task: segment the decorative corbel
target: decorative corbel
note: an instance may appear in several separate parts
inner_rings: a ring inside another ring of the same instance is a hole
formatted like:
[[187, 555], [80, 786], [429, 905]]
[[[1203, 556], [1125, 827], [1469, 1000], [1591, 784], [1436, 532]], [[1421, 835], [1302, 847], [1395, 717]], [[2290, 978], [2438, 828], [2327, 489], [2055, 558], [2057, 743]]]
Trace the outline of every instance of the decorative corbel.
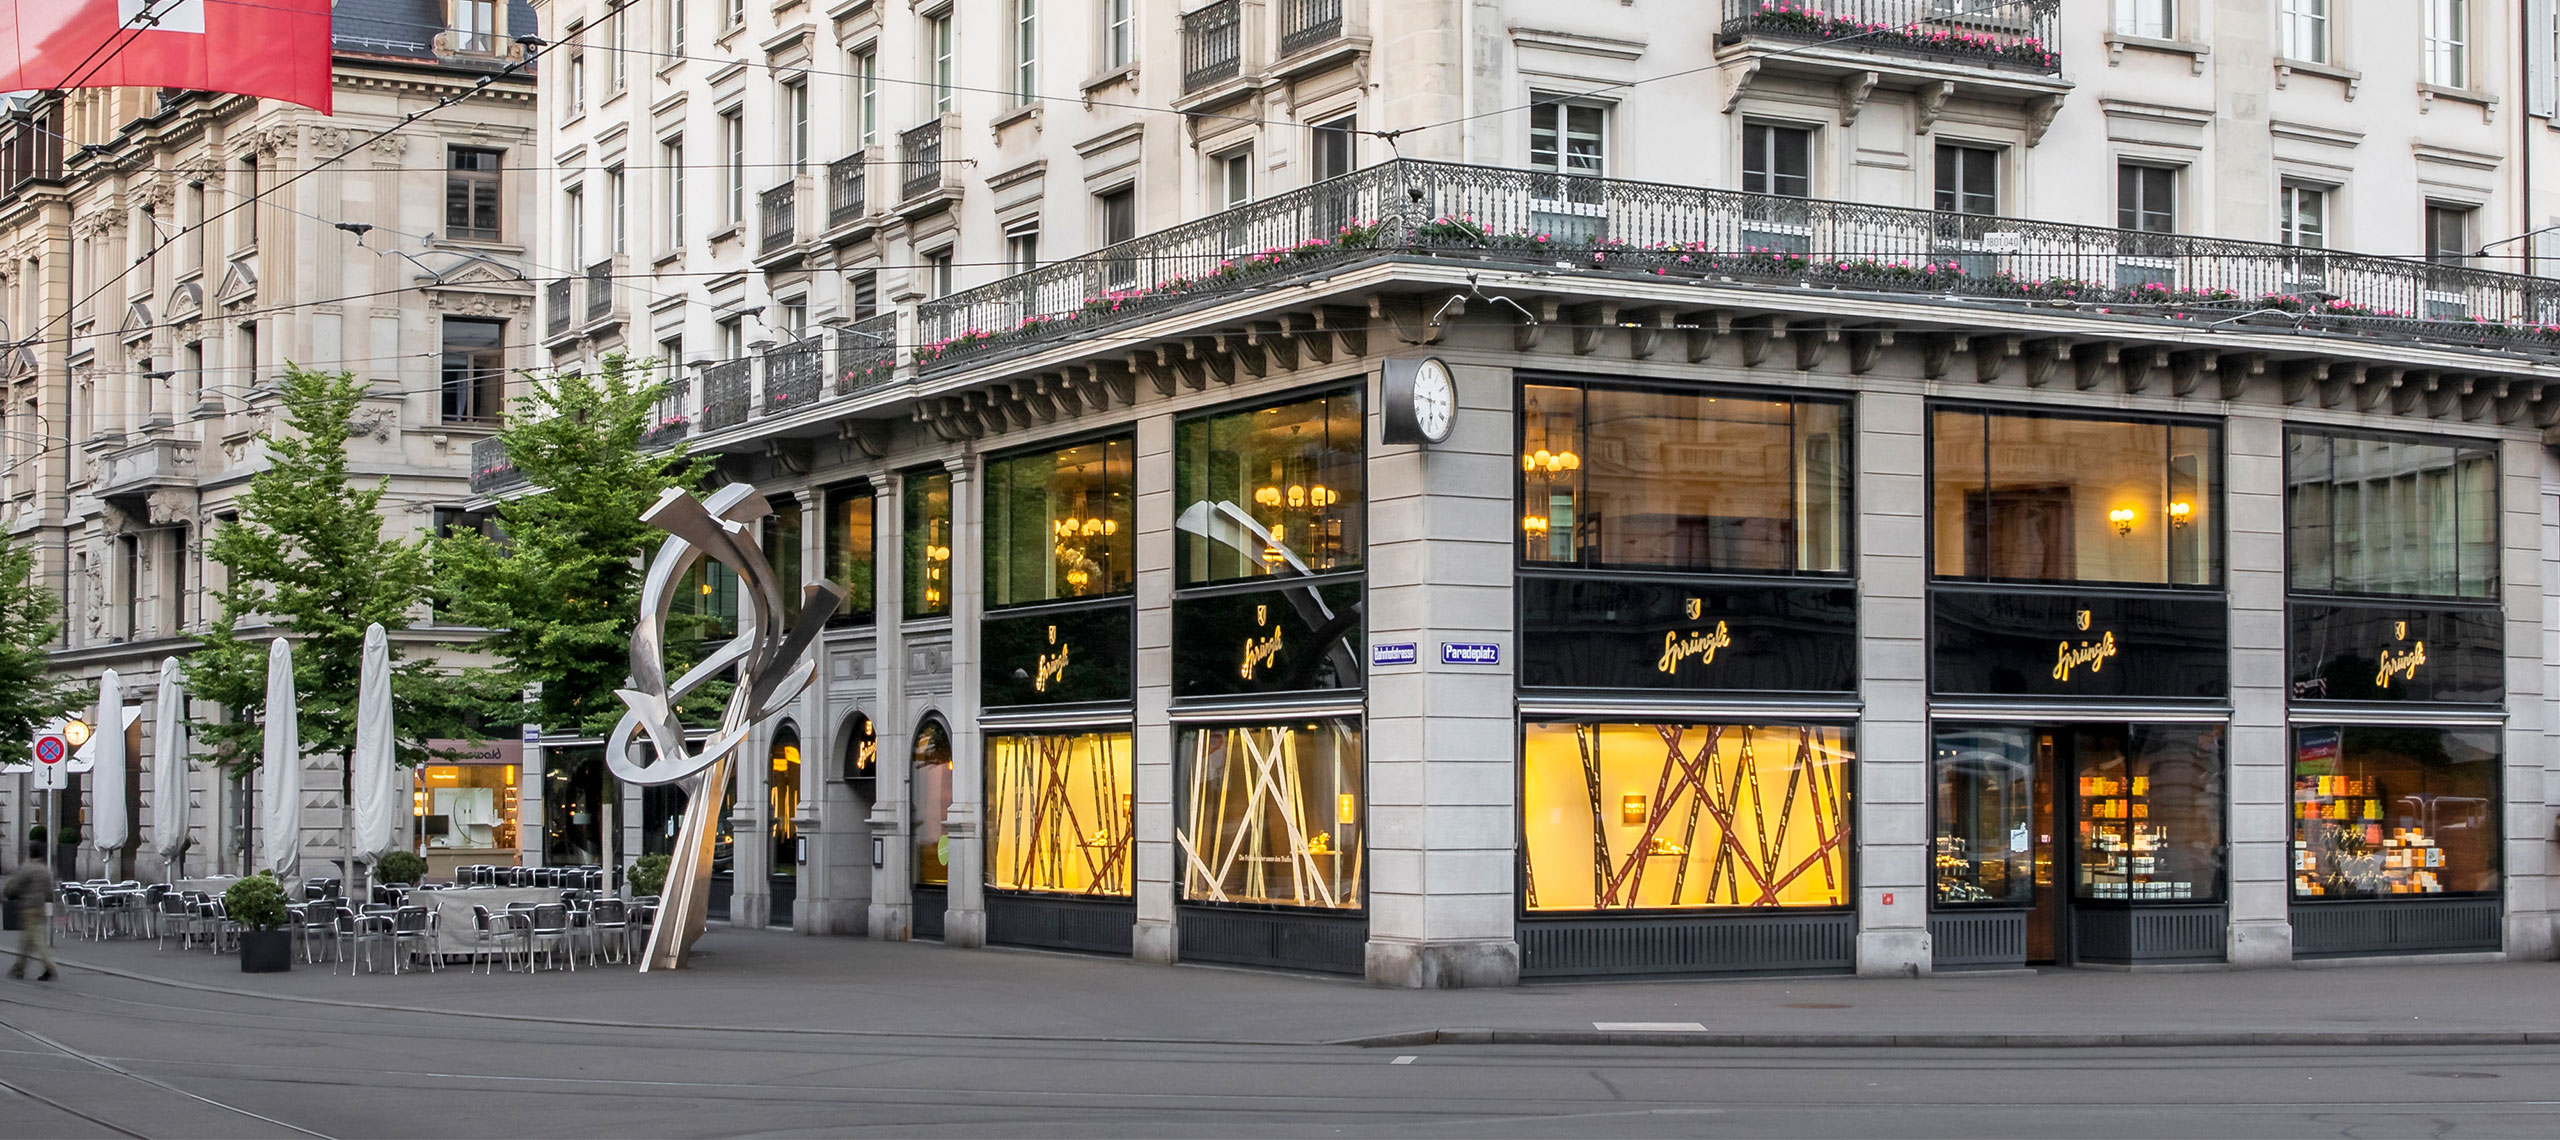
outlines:
[[1923, 378], [1934, 381], [1944, 378], [1951, 369], [1953, 357], [1961, 342], [1961, 338], [1950, 332], [1930, 332], [1921, 335], [1920, 348]]
[[2195, 350], [2172, 353], [2169, 360], [2172, 380], [2171, 391], [2174, 396], [2185, 397], [2192, 395], [2201, 385], [2203, 374], [2216, 365], [2215, 355], [2208, 351]]
[[1126, 361], [1131, 372], [1145, 377], [1160, 396], [1170, 396], [1174, 394], [1176, 378], [1170, 363], [1160, 347], [1134, 350], [1126, 353]]
[[1651, 358], [1657, 350], [1660, 341], [1671, 322], [1671, 313], [1666, 309], [1657, 307], [1631, 310], [1622, 315], [1628, 330], [1630, 359], [1642, 360]]
[[811, 467], [811, 449], [806, 440], [798, 439], [774, 438], [765, 440], [764, 454], [777, 469], [787, 474], [796, 476], [808, 474]]
[[1730, 69], [1732, 84], [1722, 111], [1728, 115], [1733, 114], [1752, 87], [1761, 69], [1761, 61], [1757, 57], [1746, 59], [1740, 66]]
[[1604, 336], [1615, 328], [1619, 310], [1614, 302], [1600, 301], [1573, 307], [1566, 315], [1571, 328], [1571, 348], [1576, 355], [1591, 355], [1597, 350]]
[[2328, 365], [2326, 377], [2319, 385], [2319, 403], [2322, 408], [2336, 408], [2345, 403], [2349, 396], [2361, 383], [2366, 365], [2354, 362], [2333, 362]]
[[2264, 373], [2266, 361], [2265, 353], [2224, 354], [2216, 363], [2220, 399], [2227, 402], [2239, 400], [2248, 380]]
[[1426, 299], [1399, 298], [1391, 299], [1386, 294], [1372, 294], [1369, 299], [1371, 321], [1391, 325], [1402, 342], [1409, 345], [1434, 345], [1444, 337], [1446, 317], [1464, 315], [1467, 298], [1465, 294], [1455, 294], [1436, 304]]
[[1078, 417], [1088, 410], [1084, 405], [1084, 398], [1075, 383], [1065, 375], [1057, 373], [1041, 373], [1031, 379], [1035, 399], [1047, 402], [1057, 415], [1066, 418]]
[[[1252, 340], [1250, 334], [1223, 333], [1218, 335], [1220, 351], [1234, 361], [1235, 365], [1247, 380], [1260, 380], [1268, 375], [1268, 361], [1262, 348]], [[1436, 332], [1432, 339], [1437, 340]]]
[[2436, 374], [2420, 370], [2411, 370], [2404, 374], [2403, 383], [2392, 392], [2391, 409], [2394, 414], [2406, 416], [2415, 413], [2429, 396], [2439, 379]]
[[2029, 388], [2041, 388], [2048, 383], [2058, 363], [2068, 353], [2069, 343], [2061, 338], [2042, 338], [2022, 342], [2020, 356], [2025, 366], [2025, 381]]
[[1818, 320], [1793, 322], [1787, 334], [1796, 349], [1796, 370], [1809, 372], [1817, 369], [1827, 356], [1831, 347], [1842, 339], [1842, 331], [1838, 320]]
[[2496, 405], [2496, 420], [2502, 425], [2510, 425], [2516, 422], [2544, 387], [2527, 381], [2515, 381], [2507, 384]]
[[1731, 312], [1723, 310], [1706, 310], [1682, 314], [1678, 321], [1687, 334], [1686, 359], [1691, 364], [1705, 363], [1710, 357], [1715, 343], [1721, 337], [1730, 335], [1733, 329]]
[[1054, 400], [1039, 382], [1031, 378], [1016, 378], [1006, 382], [1013, 401], [1028, 412], [1034, 420], [1042, 424], [1054, 424], [1060, 416], [1060, 410]]
[[2135, 346], [2123, 350], [2119, 357], [2119, 372], [2122, 389], [2126, 394], [2138, 394], [2148, 388], [2155, 374], [2167, 355], [2165, 351], [2155, 346]]
[[2442, 418], [2453, 413], [2470, 394], [2476, 383], [2475, 377], [2441, 377], [2435, 388], [2429, 393], [2426, 407], [2429, 418]]
[[1270, 365], [1277, 370], [1294, 371], [1298, 366], [1297, 343], [1280, 324], [1268, 322], [1256, 322], [1248, 328], [1245, 338], [1248, 343], [1267, 355]]
[[2065, 97], [2060, 94], [2046, 94], [2029, 99], [2026, 106], [2024, 145], [2030, 149], [2038, 146], [2057, 116]]
[[889, 421], [876, 419], [854, 419], [849, 418], [837, 422], [837, 438], [851, 444], [854, 449], [867, 458], [876, 460], [886, 458], [890, 451], [893, 435]]
[[1993, 334], [1968, 338], [1968, 349], [1974, 359], [1977, 383], [1988, 384], [1996, 380], [2010, 358], [2019, 355], [2025, 338], [2016, 334]]
[[2366, 370], [2354, 393], [2354, 406], [2358, 412], [2371, 412], [2387, 399], [2393, 398], [2404, 382], [2404, 375], [2401, 369], [2390, 367], [2371, 367]]
[[1894, 345], [1896, 330], [1891, 326], [1871, 326], [1844, 330], [1848, 346], [1848, 367], [1852, 374], [1862, 375], [1872, 370], [1879, 361], [1882, 349]]
[[2098, 387], [2110, 373], [2120, 369], [2123, 358], [2123, 347], [2115, 342], [2085, 343], [2074, 347], [2071, 352], [2075, 389], [2085, 391]]
[[1282, 328], [1296, 338], [1303, 357], [1313, 366], [1330, 365], [1334, 358], [1333, 336], [1321, 328], [1313, 317], [1297, 314], [1283, 314], [1280, 318]]
[[1943, 112], [1946, 104], [1956, 91], [1956, 83], [1950, 79], [1931, 84], [1923, 84], [1916, 93], [1918, 102], [1914, 134], [1925, 135], [1931, 131]]
[[2290, 407], [2308, 402], [2328, 377], [2329, 362], [2314, 360], [2294, 360], [2285, 362], [2280, 379], [2282, 402]]
[[2460, 402], [2460, 415], [2467, 422], [2475, 422], [2485, 416], [2493, 405], [2504, 400], [2512, 381], [2496, 377], [2479, 377], [2469, 382]]
[[1765, 314], [1741, 319], [1735, 322], [1734, 331], [1742, 350], [1742, 364], [1747, 368], [1755, 368], [1768, 358], [1774, 341], [1784, 339], [1787, 334], [1783, 325]]
[[1553, 297], [1538, 297], [1531, 301], [1535, 314], [1529, 323], [1514, 325], [1514, 351], [1525, 353], [1532, 351], [1542, 342], [1546, 330], [1561, 319], [1562, 304]]
[[1367, 355], [1368, 317], [1365, 310], [1343, 306], [1318, 306], [1315, 315], [1316, 327], [1332, 333], [1337, 339], [1341, 351], [1351, 357], [1361, 357]]
[[1880, 73], [1872, 70], [1852, 72], [1838, 87], [1841, 127], [1854, 126], [1861, 111], [1881, 79]]

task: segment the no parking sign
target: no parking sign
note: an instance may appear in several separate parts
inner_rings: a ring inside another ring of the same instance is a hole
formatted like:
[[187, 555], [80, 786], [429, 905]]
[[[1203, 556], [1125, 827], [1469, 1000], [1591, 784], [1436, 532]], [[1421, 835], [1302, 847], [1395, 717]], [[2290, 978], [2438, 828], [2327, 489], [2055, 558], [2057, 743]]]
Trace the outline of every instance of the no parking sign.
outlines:
[[49, 723], [33, 737], [31, 753], [34, 762], [35, 787], [41, 790], [59, 790], [67, 785], [66, 777], [71, 753], [70, 747], [62, 722], [57, 721]]

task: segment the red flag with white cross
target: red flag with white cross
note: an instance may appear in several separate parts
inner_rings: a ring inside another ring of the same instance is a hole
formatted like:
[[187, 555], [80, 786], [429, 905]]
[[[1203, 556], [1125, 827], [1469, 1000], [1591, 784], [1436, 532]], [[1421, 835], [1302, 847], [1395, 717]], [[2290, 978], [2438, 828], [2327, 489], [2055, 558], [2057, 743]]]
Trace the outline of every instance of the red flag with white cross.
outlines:
[[278, 99], [327, 112], [332, 108], [331, 0], [0, 0], [0, 91], [86, 87], [161, 87], [206, 90]]

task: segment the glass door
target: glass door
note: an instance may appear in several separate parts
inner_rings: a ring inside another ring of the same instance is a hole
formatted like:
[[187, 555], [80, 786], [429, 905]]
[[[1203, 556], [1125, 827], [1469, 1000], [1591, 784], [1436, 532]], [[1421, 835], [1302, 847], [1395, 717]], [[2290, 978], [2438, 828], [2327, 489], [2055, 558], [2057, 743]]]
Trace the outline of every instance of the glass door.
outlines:
[[2054, 840], [2070, 826], [2060, 799], [2055, 793], [2068, 745], [2061, 742], [2061, 735], [2049, 727], [2032, 729], [2032, 794], [2029, 833], [2033, 873], [2032, 899], [2028, 916], [2026, 961], [2030, 964], [2068, 964], [2069, 920], [2066, 886], [2071, 880], [2065, 847]]

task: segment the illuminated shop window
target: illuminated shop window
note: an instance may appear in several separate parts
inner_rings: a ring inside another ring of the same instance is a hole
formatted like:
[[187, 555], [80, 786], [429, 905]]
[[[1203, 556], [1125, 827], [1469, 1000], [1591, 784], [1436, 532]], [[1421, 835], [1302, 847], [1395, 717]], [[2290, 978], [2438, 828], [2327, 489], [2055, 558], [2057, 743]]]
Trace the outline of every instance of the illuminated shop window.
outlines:
[[2496, 447], [2488, 442], [2449, 443], [2295, 431], [2290, 437], [2287, 469], [2291, 581], [2294, 591], [2487, 598], [2497, 587]]
[[1849, 476], [1844, 445], [1847, 411], [1843, 404], [1650, 389], [1531, 384], [1523, 389], [1520, 523], [1524, 559], [1532, 565], [1754, 573], [1845, 573]]
[[1181, 800], [1176, 857], [1183, 865], [1183, 898], [1188, 902], [1261, 904], [1347, 910], [1358, 909], [1365, 855], [1363, 752], [1359, 723], [1346, 718], [1284, 724], [1185, 729], [1179, 747]]
[[2219, 581], [2218, 507], [2220, 431], [2212, 426], [1939, 409], [1932, 414], [1934, 574], [1942, 578], [2161, 585], [2212, 585]]
[[777, 732], [770, 752], [767, 775], [767, 798], [769, 849], [771, 853], [770, 872], [777, 875], [795, 875], [798, 861], [796, 819], [801, 801], [801, 778], [802, 756], [796, 732], [786, 726]]
[[1359, 569], [1363, 558], [1362, 404], [1357, 392], [1345, 392], [1186, 422], [1178, 428], [1176, 481], [1179, 503], [1176, 524], [1179, 585], [1188, 586], [1250, 578], [1307, 576]]
[[986, 597], [989, 608], [1074, 598], [1098, 597], [1128, 592], [1134, 583], [1134, 440], [1121, 438], [988, 462], [986, 470]]
[[952, 796], [953, 757], [948, 730], [938, 718], [928, 718], [918, 725], [911, 754], [913, 767], [909, 792], [911, 834], [914, 852], [914, 883], [939, 887], [948, 883], [950, 848], [945, 822]]
[[824, 575], [847, 593], [833, 620], [847, 624], [870, 624], [874, 615], [875, 513], [876, 498], [867, 484], [828, 489], [825, 498], [825, 527], [823, 541]]
[[2489, 893], [2499, 889], [2499, 729], [2379, 726], [2297, 727], [2294, 737], [2292, 866], [2295, 898], [2350, 899], [2389, 896]]
[[1527, 859], [1526, 906], [1531, 911], [1737, 907], [1831, 907], [1849, 903], [1851, 729], [1837, 726], [1788, 725], [1531, 723], [1524, 733], [1523, 836]]
[[464, 765], [428, 765], [421, 768], [415, 809], [420, 815], [421, 834], [429, 851], [446, 850], [514, 851], [518, 843], [518, 765], [509, 764], [472, 764]]
[[951, 481], [947, 471], [909, 472], [903, 479], [904, 517], [904, 613], [909, 619], [947, 614], [950, 607], [952, 544]]
[[739, 578], [727, 565], [706, 557], [696, 561], [677, 586], [670, 613], [678, 620], [669, 623], [697, 638], [708, 640], [734, 637], [737, 631], [739, 611]]
[[1126, 897], [1131, 893], [1131, 827], [1133, 796], [1130, 736], [1127, 732], [991, 736], [987, 744], [987, 886], [999, 889]]
[[1935, 734], [1933, 769], [1935, 783], [1934, 898], [1939, 905], [2028, 906], [2038, 888], [2068, 882], [2074, 899], [2089, 902], [2216, 902], [2223, 897], [2225, 846], [2224, 735], [2221, 725], [2091, 724], [2067, 729], [2001, 725], [1944, 726]]

